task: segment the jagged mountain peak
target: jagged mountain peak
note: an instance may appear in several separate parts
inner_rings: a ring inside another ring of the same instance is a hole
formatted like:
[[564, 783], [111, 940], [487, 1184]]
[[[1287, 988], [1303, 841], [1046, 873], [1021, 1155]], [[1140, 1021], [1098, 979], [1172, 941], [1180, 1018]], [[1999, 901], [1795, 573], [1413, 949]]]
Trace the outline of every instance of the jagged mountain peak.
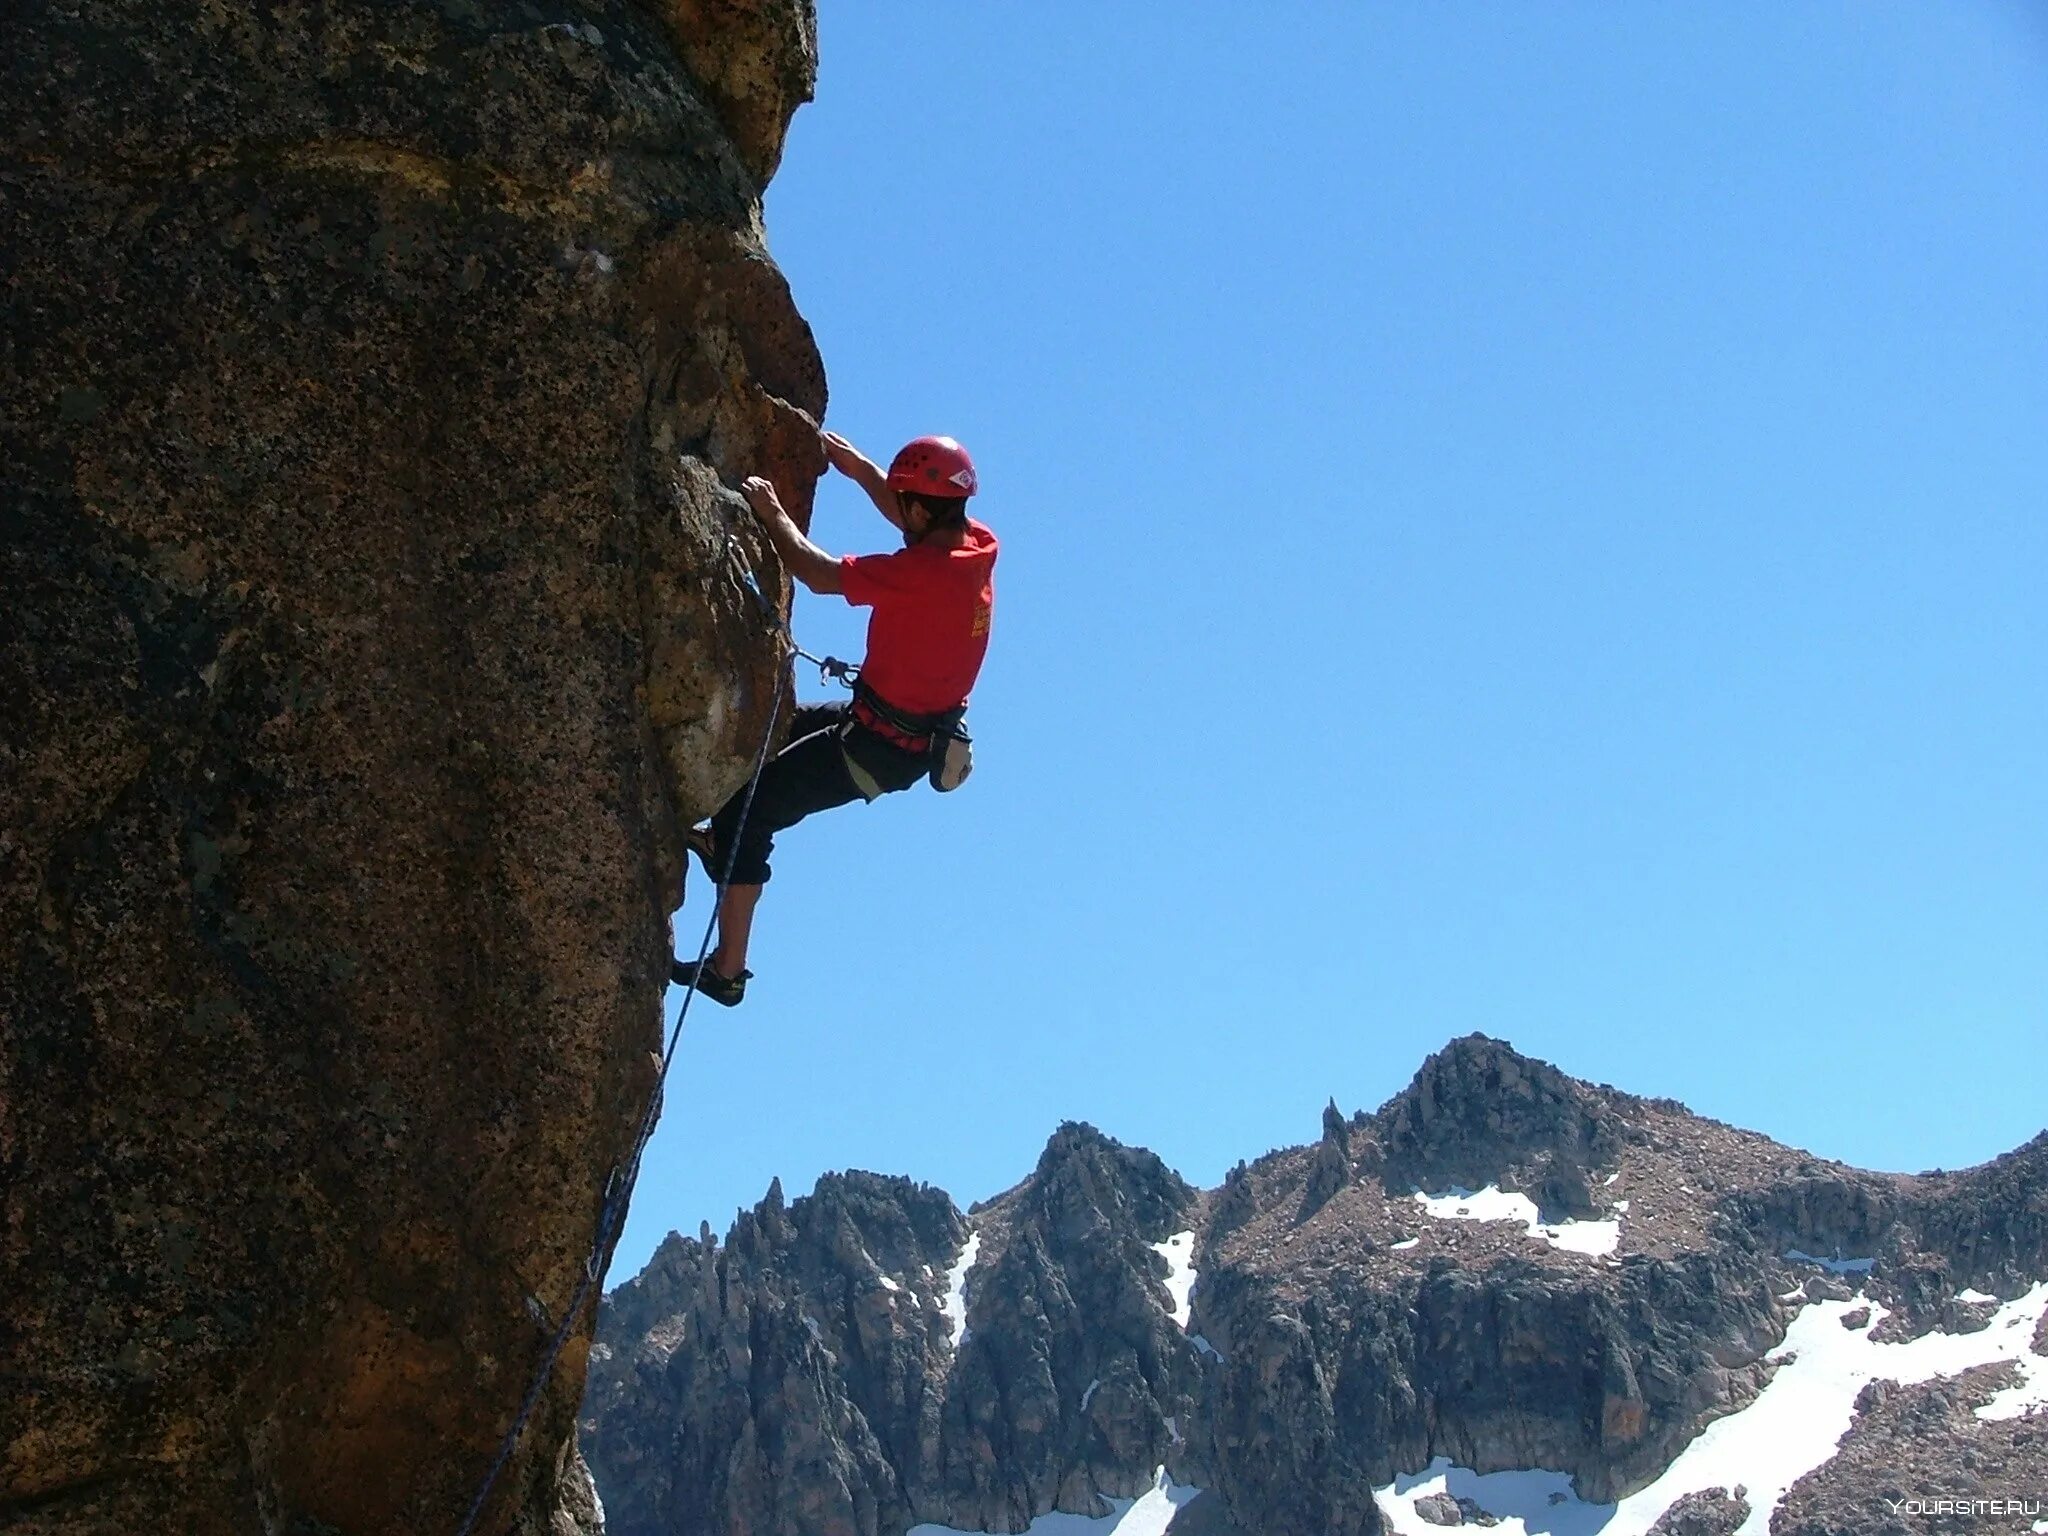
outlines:
[[1070, 1241], [1104, 1222], [1129, 1237], [1155, 1243], [1186, 1227], [1199, 1193], [1152, 1151], [1125, 1145], [1084, 1122], [1064, 1122], [1049, 1139], [1030, 1178], [988, 1205], [997, 1225], [1034, 1228], [1060, 1241]]
[[963, 1216], [944, 1190], [900, 1176], [850, 1170], [825, 1173], [810, 1193], [786, 1202], [780, 1179], [773, 1180], [761, 1203], [737, 1214], [725, 1248], [738, 1261], [755, 1268], [802, 1269], [838, 1264], [870, 1273], [922, 1272], [925, 1266], [944, 1266], [966, 1240], [966, 1225]]
[[1506, 1042], [1475, 1034], [1455, 1040], [1426, 1060], [1410, 1084], [1380, 1109], [1374, 1119], [1391, 1181], [1408, 1180], [1418, 1187], [1481, 1187], [1513, 1174], [1533, 1183], [1556, 1179], [1555, 1197], [1569, 1208], [1584, 1208], [1579, 1188], [1588, 1172], [1613, 1166], [1625, 1137], [1612, 1094], [1576, 1080], [1553, 1065], [1519, 1053]]
[[[901, 1530], [915, 1518], [986, 1530], [1020, 1530], [1049, 1507], [1099, 1513], [1104, 1499], [1137, 1497], [1180, 1442], [1200, 1378], [1199, 1352], [1184, 1328], [1200, 1193], [1154, 1155], [1075, 1121], [1055, 1130], [1030, 1177], [965, 1218], [941, 1190], [860, 1171], [828, 1175], [785, 1209], [773, 1198], [738, 1217], [724, 1251], [680, 1238], [663, 1246], [663, 1269], [697, 1267], [694, 1285], [624, 1285], [605, 1304], [586, 1423], [592, 1456], [617, 1495], [606, 1500], [615, 1532], [664, 1530], [664, 1507], [717, 1511], [727, 1529], [817, 1529], [810, 1515], [778, 1526], [760, 1523], [767, 1490], [836, 1511], [854, 1531]], [[711, 1463], [653, 1476], [662, 1422], [688, 1420], [699, 1442], [728, 1447]], [[651, 1321], [645, 1301], [658, 1290], [671, 1298], [675, 1317]], [[625, 1405], [655, 1400], [669, 1405], [654, 1423]], [[821, 1458], [819, 1424], [842, 1426]]]
[[1327, 1102], [1322, 1115], [1322, 1141], [1335, 1143], [1340, 1149], [1349, 1152], [1353, 1132], [1365, 1129], [1370, 1123], [1369, 1118], [1362, 1113], [1348, 1118], [1341, 1111], [1333, 1095]]

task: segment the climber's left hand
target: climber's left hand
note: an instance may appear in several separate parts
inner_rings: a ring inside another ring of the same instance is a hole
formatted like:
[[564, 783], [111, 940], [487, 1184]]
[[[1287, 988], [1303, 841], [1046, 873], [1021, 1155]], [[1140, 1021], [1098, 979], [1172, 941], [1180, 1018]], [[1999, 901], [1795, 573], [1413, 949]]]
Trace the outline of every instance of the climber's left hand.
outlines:
[[771, 523], [786, 515], [774, 486], [765, 478], [756, 476], [745, 479], [741, 488], [742, 492], [756, 516], [763, 524]]

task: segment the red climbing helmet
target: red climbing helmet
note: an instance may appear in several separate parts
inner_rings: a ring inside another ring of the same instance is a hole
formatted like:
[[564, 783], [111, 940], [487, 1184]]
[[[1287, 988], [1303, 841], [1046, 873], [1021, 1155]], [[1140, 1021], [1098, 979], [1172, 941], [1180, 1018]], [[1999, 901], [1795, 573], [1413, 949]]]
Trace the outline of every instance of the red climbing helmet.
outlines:
[[948, 497], [969, 497], [978, 490], [978, 480], [971, 457], [957, 440], [943, 436], [926, 436], [915, 439], [900, 450], [892, 461], [885, 481], [890, 489]]

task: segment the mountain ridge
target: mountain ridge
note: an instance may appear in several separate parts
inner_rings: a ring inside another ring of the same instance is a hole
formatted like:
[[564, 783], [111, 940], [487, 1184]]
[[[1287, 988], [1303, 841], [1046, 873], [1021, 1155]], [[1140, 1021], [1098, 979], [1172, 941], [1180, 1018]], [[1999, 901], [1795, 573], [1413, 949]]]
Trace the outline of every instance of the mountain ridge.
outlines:
[[[908, 1186], [958, 1222], [930, 1227], [948, 1253], [919, 1252], [915, 1274], [814, 1269], [809, 1284], [754, 1242], [781, 1192], [736, 1222], [731, 1244], [673, 1238], [696, 1266], [697, 1332], [655, 1361], [624, 1314], [606, 1303], [583, 1421], [584, 1442], [617, 1532], [822, 1530], [890, 1536], [923, 1521], [943, 1529], [1017, 1531], [1052, 1510], [1093, 1517], [1168, 1480], [1205, 1491], [1175, 1514], [1173, 1530], [1375, 1533], [1420, 1506], [1389, 1490], [1435, 1466], [1476, 1478], [1540, 1468], [1569, 1479], [1570, 1498], [1618, 1506], [1656, 1486], [1705, 1429], [1754, 1405], [1786, 1362], [1773, 1357], [1804, 1307], [1865, 1301], [1872, 1350], [1979, 1328], [2048, 1274], [2048, 1133], [1969, 1171], [1871, 1174], [1696, 1114], [1677, 1102], [1581, 1081], [1485, 1035], [1454, 1038], [1373, 1113], [1325, 1109], [1318, 1139], [1237, 1164], [1215, 1190], [1196, 1190], [1155, 1156], [1074, 1121], [1058, 1127], [1026, 1179], [964, 1212], [931, 1186]], [[788, 1345], [746, 1298], [801, 1299], [796, 1327], [821, 1349], [810, 1384], [872, 1432], [888, 1475], [858, 1457], [821, 1464], [783, 1453], [748, 1484], [783, 1492], [735, 1504], [732, 1469], [760, 1455], [762, 1440], [704, 1410], [741, 1353], [775, 1359]], [[724, 1469], [651, 1497], [634, 1469], [669, 1464], [682, 1444], [724, 1452]], [[867, 1381], [872, 1325], [843, 1327], [835, 1310], [894, 1319], [893, 1397]], [[1732, 1491], [1669, 1510], [1670, 1525], [1736, 1518]]]

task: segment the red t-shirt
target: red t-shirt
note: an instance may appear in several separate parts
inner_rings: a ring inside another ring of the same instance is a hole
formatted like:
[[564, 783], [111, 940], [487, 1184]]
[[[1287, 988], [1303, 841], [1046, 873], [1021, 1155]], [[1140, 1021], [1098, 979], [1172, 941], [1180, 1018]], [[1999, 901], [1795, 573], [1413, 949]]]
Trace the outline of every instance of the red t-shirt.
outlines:
[[912, 714], [942, 714], [965, 703], [987, 652], [993, 604], [993, 568], [999, 547], [991, 529], [970, 518], [959, 548], [922, 543], [891, 553], [841, 558], [842, 593], [850, 605], [872, 607], [861, 679], [886, 703]]

